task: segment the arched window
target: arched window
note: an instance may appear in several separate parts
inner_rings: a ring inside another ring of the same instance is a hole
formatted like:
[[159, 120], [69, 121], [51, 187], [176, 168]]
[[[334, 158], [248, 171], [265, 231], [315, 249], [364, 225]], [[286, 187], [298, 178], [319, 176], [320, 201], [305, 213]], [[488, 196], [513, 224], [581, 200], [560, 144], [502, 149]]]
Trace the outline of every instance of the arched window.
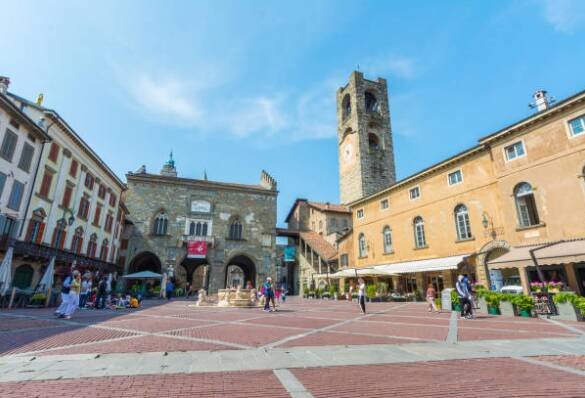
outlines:
[[102, 243], [102, 246], [100, 252], [100, 260], [103, 261], [107, 261], [107, 258], [109, 247], [108, 248], [109, 243], [107, 239], [104, 239]]
[[190, 222], [189, 229], [189, 235], [191, 235], [191, 236], [195, 234], [195, 222], [191, 221], [193, 222]]
[[229, 234], [229, 239], [236, 240], [241, 240], [242, 238], [242, 225], [239, 219], [235, 219], [230, 225]]
[[58, 220], [54, 229], [52, 241], [52, 245], [50, 245], [54, 248], [63, 249], [63, 247], [66, 235], [66, 228], [67, 222], [63, 219], [59, 219], [61, 220]]
[[472, 235], [470, 226], [469, 215], [468, 210], [466, 206], [461, 204], [456, 206], [454, 210], [455, 223], [458, 241], [459, 240], [471, 239]]
[[362, 234], [360, 234], [358, 239], [359, 251], [359, 256], [362, 257], [366, 257], [367, 253], [367, 248], [365, 236], [362, 232]]
[[160, 212], [155, 218], [153, 231], [154, 235], [162, 236], [167, 234], [168, 220], [167, 216], [164, 212]]
[[369, 149], [372, 150], [378, 150], [380, 147], [379, 140], [377, 135], [373, 133], [369, 133], [368, 136], [368, 141]]
[[415, 243], [415, 247], [417, 248], [421, 248], [426, 246], [426, 240], [424, 226], [424, 222], [422, 218], [423, 217], [418, 216], [413, 220], [413, 224]]
[[76, 254], [80, 254], [83, 242], [83, 236], [84, 232], [82, 227], [80, 226], [75, 229], [75, 233], [72, 240], [71, 247], [71, 252]]
[[518, 216], [519, 226], [529, 226], [538, 225], [540, 221], [533, 192], [531, 185], [525, 182], [522, 182], [515, 187], [514, 194]]
[[34, 270], [32, 266], [27, 264], [23, 264], [16, 268], [13, 280], [12, 281], [12, 286], [21, 289], [25, 289], [31, 287], [31, 285], [34, 273]]
[[375, 96], [370, 92], [366, 92], [365, 95], [365, 107], [367, 112], [378, 112], [379, 110], [379, 105]]
[[383, 230], [383, 237], [384, 251], [385, 253], [389, 253], [393, 251], [392, 245], [392, 241], [391, 230], [389, 226], [385, 226]]
[[349, 94], [346, 94], [343, 99], [342, 102], [342, 113], [343, 119], [345, 119], [351, 115], [351, 98]]

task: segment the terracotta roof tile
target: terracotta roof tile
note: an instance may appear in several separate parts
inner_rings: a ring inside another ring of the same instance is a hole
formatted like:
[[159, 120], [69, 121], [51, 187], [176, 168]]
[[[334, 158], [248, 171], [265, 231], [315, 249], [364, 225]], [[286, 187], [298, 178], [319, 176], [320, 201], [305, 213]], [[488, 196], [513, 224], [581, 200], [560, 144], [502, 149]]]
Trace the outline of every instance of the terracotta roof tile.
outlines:
[[344, 213], [351, 214], [351, 212], [348, 207], [342, 205], [330, 203], [314, 202], [310, 201], [309, 200], [308, 205], [313, 207], [319, 210], [324, 211], [339, 212]]
[[323, 259], [328, 260], [334, 259], [337, 255], [337, 251], [333, 245], [323, 238], [323, 236], [313, 231], [304, 231], [300, 233], [301, 238], [316, 252], [320, 255]]

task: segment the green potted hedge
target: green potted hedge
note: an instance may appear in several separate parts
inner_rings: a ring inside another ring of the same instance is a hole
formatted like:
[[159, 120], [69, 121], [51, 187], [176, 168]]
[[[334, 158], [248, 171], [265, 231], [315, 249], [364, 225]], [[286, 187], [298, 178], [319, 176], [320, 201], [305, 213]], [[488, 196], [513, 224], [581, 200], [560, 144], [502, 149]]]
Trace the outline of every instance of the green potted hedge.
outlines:
[[534, 306], [534, 302], [532, 296], [520, 295], [516, 295], [512, 298], [512, 302], [518, 311], [518, 315], [524, 317], [532, 317], [532, 310]]
[[517, 295], [513, 294], [499, 293], [495, 293], [499, 299], [499, 306], [500, 314], [506, 316], [515, 316], [515, 312], [514, 308], [513, 301]]
[[496, 292], [489, 292], [484, 295], [485, 299], [488, 309], [488, 313], [492, 315], [499, 315], [500, 313], [500, 308], [499, 310], [500, 302], [500, 294]]
[[455, 289], [454, 288], [451, 292], [451, 301], [453, 310], [456, 311], [460, 312], [461, 310], [460, 300], [459, 299], [457, 293]]
[[575, 321], [582, 320], [585, 313], [585, 297], [578, 296], [574, 293], [570, 292], [562, 292], [553, 296], [553, 300], [557, 307], [560, 319], [565, 320]]
[[338, 288], [336, 284], [330, 284], [328, 288], [329, 297], [335, 299], [337, 299], [337, 290]]

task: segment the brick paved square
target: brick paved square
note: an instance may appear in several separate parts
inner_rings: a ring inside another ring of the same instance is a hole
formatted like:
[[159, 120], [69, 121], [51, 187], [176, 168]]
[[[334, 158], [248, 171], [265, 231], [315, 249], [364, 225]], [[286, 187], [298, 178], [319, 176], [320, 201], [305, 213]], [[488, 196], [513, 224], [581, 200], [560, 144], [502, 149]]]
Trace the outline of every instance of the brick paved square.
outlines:
[[175, 329], [186, 328], [197, 326], [214, 324], [212, 322], [199, 320], [185, 319], [161, 318], [142, 317], [138, 319], [112, 320], [98, 324], [104, 327], [109, 327], [156, 333]]
[[391, 337], [394, 336], [416, 338], [426, 340], [438, 340], [443, 341], [446, 339], [448, 331], [448, 327], [444, 326], [413, 326], [409, 325], [385, 323], [360, 320], [334, 328], [333, 330], [360, 333], [374, 334]]
[[383, 344], [403, 344], [413, 342], [410, 340], [400, 339], [382, 336], [374, 336], [336, 332], [319, 332], [301, 338], [286, 342], [278, 347], [291, 347], [314, 346], [343, 345], [360, 345]]
[[563, 366], [584, 371], [585, 371], [585, 355], [564, 355], [562, 356], [544, 356], [536, 357], [537, 360], [544, 361]]
[[339, 320], [332, 319], [330, 320], [326, 319], [302, 317], [298, 315], [285, 315], [281, 313], [279, 314], [272, 314], [268, 316], [257, 319], [249, 320], [244, 322], [250, 324], [271, 325], [285, 327], [291, 327], [307, 329], [314, 329], [329, 326], [339, 322]]
[[50, 320], [37, 320], [33, 319], [11, 318], [13, 319], [0, 318], [0, 332], [5, 332], [9, 331], [18, 332], [22, 329], [41, 328], [63, 327], [63, 323], [61, 322]]

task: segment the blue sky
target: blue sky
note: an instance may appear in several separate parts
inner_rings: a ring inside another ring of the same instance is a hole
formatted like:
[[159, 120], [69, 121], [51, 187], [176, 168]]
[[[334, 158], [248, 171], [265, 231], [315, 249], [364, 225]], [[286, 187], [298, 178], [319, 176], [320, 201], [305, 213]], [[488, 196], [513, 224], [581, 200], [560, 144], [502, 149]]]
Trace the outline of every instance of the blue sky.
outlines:
[[530, 114], [527, 106], [535, 89], [544, 88], [559, 100], [585, 88], [585, 0], [478, 1], [172, 1], [88, 1], [5, 1], [2, 7], [0, 74], [12, 78], [11, 91], [31, 99], [44, 92], [46, 107], [55, 108], [120, 176], [145, 164], [149, 172], [158, 172], [172, 148], [180, 176], [201, 178], [205, 168], [211, 180], [257, 184], [261, 169], [267, 169], [279, 182], [278, 220], [281, 225], [296, 196], [338, 202], [338, 178], [335, 91], [358, 65], [368, 78], [384, 77], [388, 80], [397, 172], [399, 179], [475, 144], [477, 139]]

